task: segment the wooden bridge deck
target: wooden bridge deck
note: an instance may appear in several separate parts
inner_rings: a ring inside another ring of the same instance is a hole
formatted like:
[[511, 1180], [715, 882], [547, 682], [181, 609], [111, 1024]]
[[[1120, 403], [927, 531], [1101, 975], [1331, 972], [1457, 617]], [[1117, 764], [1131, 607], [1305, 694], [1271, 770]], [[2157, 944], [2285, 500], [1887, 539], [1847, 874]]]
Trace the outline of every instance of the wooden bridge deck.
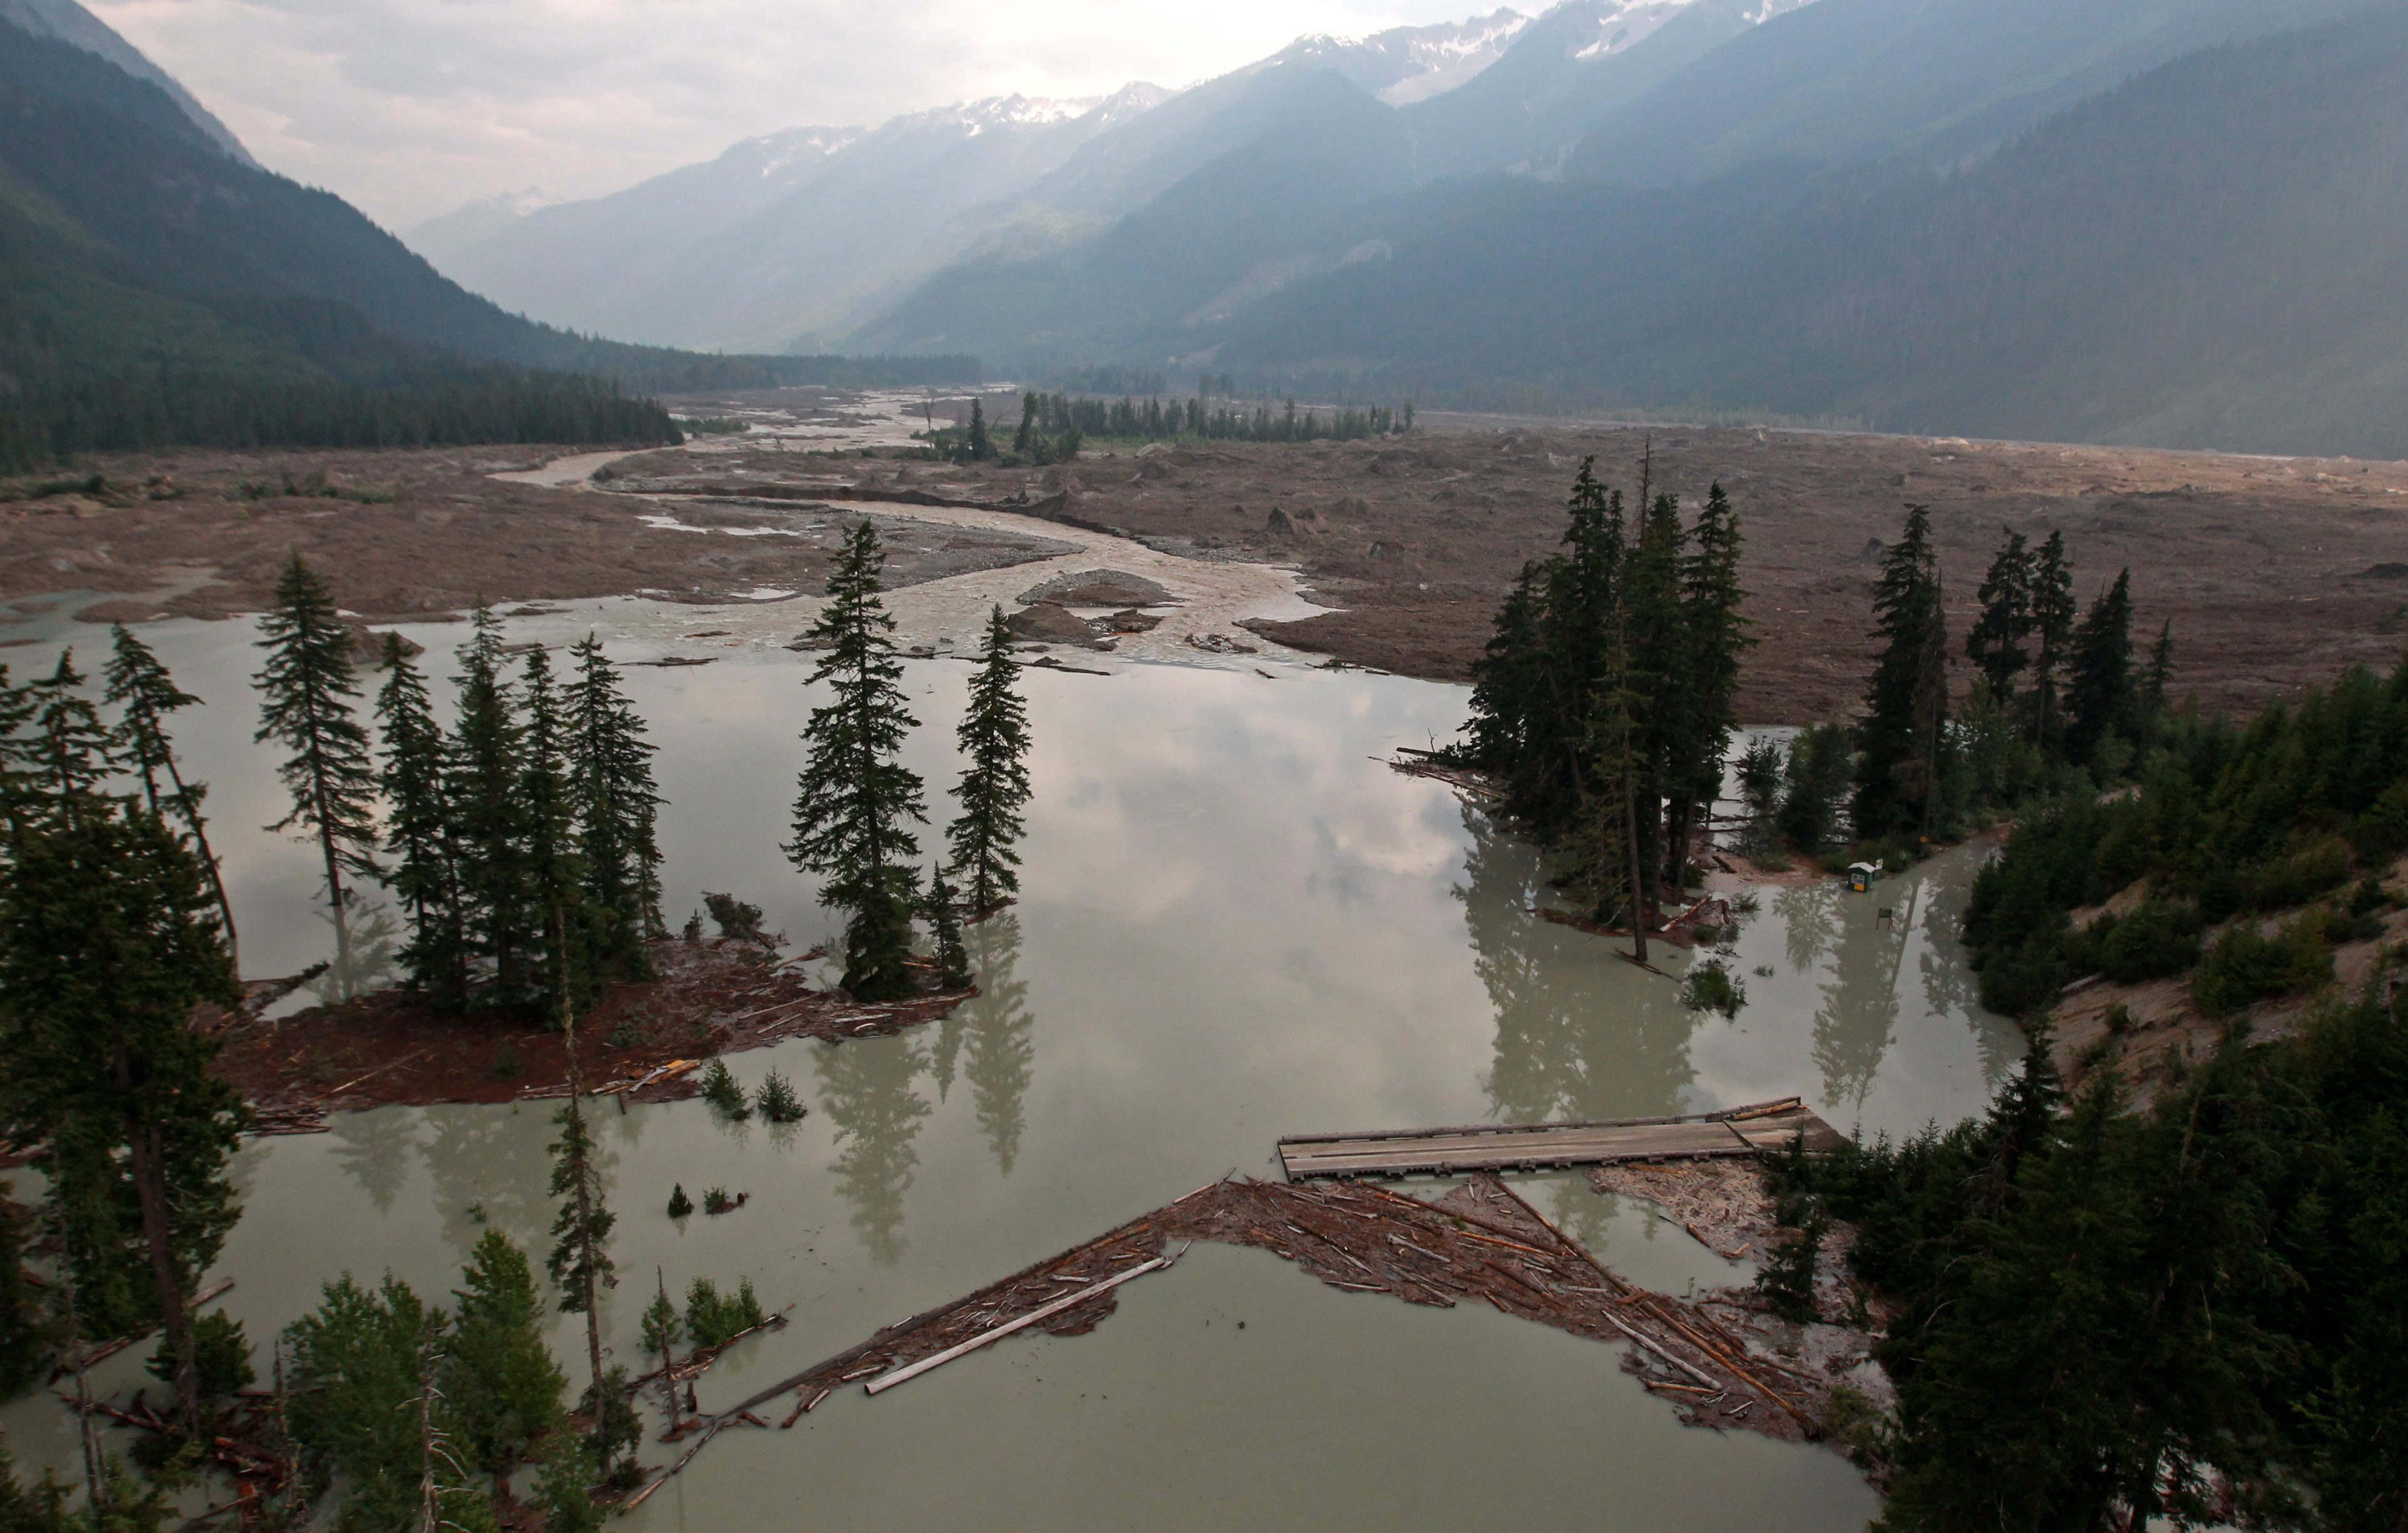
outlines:
[[1795, 1097], [1712, 1113], [1663, 1118], [1517, 1125], [1495, 1125], [1290, 1137], [1277, 1142], [1283, 1172], [1289, 1180], [1534, 1169], [1633, 1161], [1727, 1157], [1784, 1149], [1801, 1134], [1808, 1153], [1825, 1153], [1842, 1143], [1842, 1137]]

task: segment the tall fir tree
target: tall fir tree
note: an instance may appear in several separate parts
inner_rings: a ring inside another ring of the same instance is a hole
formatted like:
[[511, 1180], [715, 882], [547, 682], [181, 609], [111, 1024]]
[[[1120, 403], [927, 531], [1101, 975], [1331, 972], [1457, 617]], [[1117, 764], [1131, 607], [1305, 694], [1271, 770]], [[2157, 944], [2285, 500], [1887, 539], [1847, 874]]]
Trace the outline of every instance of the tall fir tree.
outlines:
[[590, 1378], [585, 1402], [594, 1425], [597, 1458], [607, 1460], [610, 1455], [614, 1393], [604, 1368], [599, 1310], [600, 1288], [611, 1282], [614, 1267], [606, 1243], [615, 1225], [615, 1215], [608, 1207], [594, 1139], [583, 1113], [575, 1021], [564, 1005], [561, 1019], [568, 1069], [568, 1096], [553, 1121], [562, 1132], [552, 1147], [551, 1196], [562, 1199], [552, 1225], [554, 1243], [547, 1258], [547, 1272], [562, 1291], [561, 1311], [583, 1316]]
[[1681, 850], [1668, 846], [1662, 807], [1670, 792], [1673, 752], [1693, 700], [1683, 695], [1689, 656], [1682, 602], [1682, 577], [1685, 540], [1675, 496], [1656, 494], [1646, 507], [1628, 562], [1623, 603], [1627, 628], [1627, 686], [1632, 695], [1633, 761], [1639, 865], [1642, 871], [1646, 916], [1651, 922], [1656, 916], [1660, 890], [1674, 861], [1686, 865]]
[[564, 1019], [590, 1006], [601, 988], [600, 967], [580, 958], [592, 946], [592, 919], [585, 896], [585, 867], [579, 849], [577, 801], [567, 752], [569, 724], [545, 650], [538, 648], [524, 657], [522, 683], [524, 715], [519, 791], [526, 834], [527, 867], [535, 907], [548, 917], [540, 929], [542, 951], [537, 1001]]
[[2135, 744], [2140, 734], [2141, 696], [2132, 659], [2130, 575], [2127, 568], [2084, 615], [2071, 641], [2065, 702], [2066, 723], [2064, 738], [2067, 759], [2086, 767], [2099, 763], [2104, 743], [2113, 737]]
[[474, 634], [459, 652], [463, 664], [446, 789], [457, 845], [456, 880], [462, 920], [471, 955], [492, 961], [494, 1002], [504, 1009], [523, 1009], [535, 999], [535, 964], [544, 942], [545, 919], [536, 889], [531, 850], [532, 827], [523, 795], [523, 729], [515, 714], [515, 700], [503, 674], [502, 628], [489, 608], [480, 604], [473, 613]]
[[983, 415], [982, 401], [975, 397], [972, 401], [972, 412], [967, 434], [966, 455], [972, 461], [985, 461], [995, 456], [995, 450]]
[[2024, 534], [2008, 531], [1977, 592], [1982, 612], [1967, 635], [1965, 653], [1988, 684], [1990, 696], [2003, 707], [2014, 703], [2016, 681], [2032, 663], [2028, 644], [2034, 631], [2033, 598], [2034, 559]]
[[1032, 791], [1026, 761], [1030, 741], [1025, 705], [1017, 689], [1012, 637], [998, 605], [992, 609], [979, 666], [971, 680], [968, 706], [957, 730], [957, 744], [967, 763], [955, 793], [962, 813], [947, 827], [953, 866], [973, 912], [988, 911], [1009, 902], [1019, 892], [1017, 841], [1025, 829], [1022, 815]]
[[1746, 595], [1740, 579], [1741, 531], [1737, 515], [1720, 483], [1715, 482], [1693, 527], [1680, 574], [1681, 673], [1675, 684], [1657, 698], [1657, 706], [1673, 710], [1668, 739], [1665, 881], [1670, 886], [1683, 886], [1698, 816], [1709, 811], [1721, 792], [1731, 734], [1738, 724], [1737, 697], [1742, 654], [1755, 642], [1742, 610]]
[[956, 893], [939, 865], [931, 871], [926, 910], [930, 922], [934, 957], [938, 965], [941, 986], [950, 992], [968, 988], [973, 981], [962, 938], [959, 917], [955, 903]]
[[[120, 709], [118, 730], [122, 753], [143, 782], [146, 800], [152, 814], [174, 818], [190, 837], [210, 883], [229, 956], [238, 962], [235, 922], [219, 861], [208, 843], [201, 809], [207, 784], [184, 781], [167, 725], [168, 715], [203, 700], [178, 688], [166, 667], [132, 631], [121, 623], [112, 626], [112, 655], [107, 667], [104, 700]], [[164, 774], [168, 786], [163, 794], [159, 780]]]
[[380, 783], [388, 807], [384, 846], [393, 860], [387, 882], [408, 914], [411, 934], [400, 955], [413, 985], [438, 1010], [458, 1013], [468, 1000], [468, 954], [459, 881], [460, 855], [449, 787], [450, 746], [436, 717], [423, 678], [394, 633], [386, 635], [382, 660], [387, 675], [375, 704], [382, 737]]
[[237, 990], [205, 878], [189, 845], [138, 802], [79, 791], [79, 801], [19, 843], [0, 889], [0, 1124], [12, 1148], [39, 1151], [65, 1240], [65, 1281], [86, 1312], [112, 1328], [156, 1323], [165, 1330], [181, 1421], [188, 1431], [198, 1423], [200, 1390], [189, 1297], [238, 1214], [226, 1164], [247, 1117], [237, 1092], [208, 1069], [218, 1044], [191, 1024], [198, 1004], [234, 1005]]
[[2142, 704], [2145, 721], [2153, 724], [2162, 713], [2167, 704], [2175, 670], [2174, 643], [2172, 628], [2172, 618], [2167, 618], [2153, 644], [2143, 675], [2142, 690]]
[[72, 648], [64, 651], [51, 673], [32, 685], [32, 747], [37, 801], [48, 805], [52, 817], [71, 821], [95, 805], [102, 784], [121, 767], [117, 737], [104, 724], [93, 703], [82, 695], [86, 678], [74, 665]]
[[808, 684], [828, 684], [832, 700], [812, 711], [802, 738], [809, 749], [793, 813], [794, 838], [785, 850], [797, 867], [824, 875], [824, 902], [847, 912], [845, 989], [862, 1000], [897, 999], [912, 990], [909, 960], [919, 846], [910, 826], [924, 819], [922, 781], [899, 762], [900, 748], [916, 721], [908, 710], [891, 636], [895, 623], [881, 599], [883, 558], [874, 526], [865, 519], [850, 536], [827, 586], [828, 599], [810, 635], [825, 647]]
[[28, 832], [37, 813], [42, 795], [36, 733], [33, 728], [36, 707], [33, 686], [12, 681], [7, 666], [0, 662], [0, 830], [5, 830], [10, 848]]
[[1512, 773], [1530, 752], [1545, 680], [1541, 645], [1544, 566], [1533, 560], [1524, 564], [1496, 616], [1492, 634], [1473, 666], [1467, 749], [1472, 764], [1503, 778]]
[[297, 826], [314, 834], [320, 845], [327, 895], [337, 934], [339, 983], [351, 982], [346, 878], [375, 878], [374, 772], [367, 732], [354, 715], [353, 634], [340, 620], [329, 590], [294, 550], [280, 576], [270, 609], [262, 618], [260, 646], [268, 657], [254, 680], [262, 695], [262, 724], [254, 739], [279, 742], [293, 753], [279, 766], [279, 775], [294, 799], [291, 812], [268, 829], [281, 831]]
[[2031, 583], [2031, 631], [2035, 644], [2029, 708], [2029, 724], [2032, 741], [2046, 756], [2061, 752], [2060, 672], [2066, 662], [2077, 612], [2072, 573], [2061, 531], [2054, 529], [2033, 563]]
[[1946, 703], [1945, 620], [1937, 554], [1931, 544], [1928, 508], [1912, 506], [1900, 537], [1886, 555], [1873, 599], [1882, 651], [1868, 686], [1866, 715], [1857, 729], [1858, 766], [1852, 816], [1858, 838], [1869, 838], [1928, 830], [1938, 810]]
[[1535, 701], [1520, 768], [1505, 783], [1508, 808], [1544, 838], [1557, 834], [1579, 812], [1584, 757], [1591, 734], [1589, 715], [1611, 654], [1623, 638], [1615, 630], [1623, 596], [1627, 541], [1621, 494], [1607, 491], [1594, 476], [1593, 460], [1584, 460], [1569, 499], [1563, 552], [1548, 560], [1541, 576]]
[[659, 796], [650, 761], [656, 749], [647, 740], [645, 724], [624, 691], [596, 635], [591, 634], [573, 650], [578, 670], [568, 691], [568, 758], [577, 809], [577, 842], [586, 882], [596, 971], [635, 979], [650, 973], [644, 942], [663, 933], [659, 850], [656, 830]]
[[1015, 455], [1025, 456], [1031, 451], [1033, 434], [1036, 428], [1039, 396], [1033, 392], [1023, 392], [1021, 417], [1014, 436], [1012, 451]]

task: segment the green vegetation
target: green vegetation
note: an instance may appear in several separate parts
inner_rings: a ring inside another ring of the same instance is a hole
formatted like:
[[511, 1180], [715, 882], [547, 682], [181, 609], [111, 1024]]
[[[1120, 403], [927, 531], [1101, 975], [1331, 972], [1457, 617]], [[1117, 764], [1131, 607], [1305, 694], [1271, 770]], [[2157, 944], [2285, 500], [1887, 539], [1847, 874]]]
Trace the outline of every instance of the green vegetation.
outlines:
[[970, 682], [968, 705], [955, 733], [959, 749], [968, 763], [955, 791], [962, 813], [947, 827], [953, 868], [973, 912], [983, 912], [1009, 902], [1018, 892], [1016, 842], [1025, 829], [1022, 815], [1032, 793], [1026, 762], [1029, 741], [1025, 705], [1017, 689], [1012, 637], [998, 605], [992, 609], [978, 666]]
[[1281, 442], [1366, 439], [1411, 431], [1412, 406], [1338, 407], [1326, 418], [1311, 408], [1300, 413], [1292, 396], [1276, 412], [1267, 401], [1251, 410], [1227, 405], [1215, 407], [1200, 396], [1185, 400], [1124, 397], [1117, 400], [1031, 392], [1024, 395], [1021, 422], [1013, 440], [1012, 454], [1042, 463], [1075, 456], [1078, 443], [1089, 438], [1145, 441], [1182, 439]]
[[847, 913], [844, 988], [859, 1000], [898, 999], [915, 987], [907, 965], [918, 882], [911, 861], [920, 850], [910, 824], [924, 820], [921, 779], [897, 759], [903, 740], [917, 722], [908, 710], [891, 634], [895, 623], [881, 600], [883, 557], [873, 523], [865, 519], [849, 534], [838, 566], [828, 578], [828, 600], [810, 636], [825, 645], [807, 684], [830, 683], [832, 700], [813, 709], [803, 735], [809, 756], [799, 778], [788, 855], [798, 868], [825, 875], [822, 901]]
[[765, 1077], [756, 1094], [755, 1104], [764, 1120], [772, 1124], [788, 1124], [799, 1121], [808, 1110], [783, 1073], [771, 1069]]
[[688, 435], [730, 435], [750, 432], [750, 423], [742, 419], [731, 417], [711, 417], [693, 418], [672, 417], [672, 424]]
[[673, 1219], [681, 1219], [689, 1216], [694, 1211], [695, 1206], [681, 1183], [674, 1184], [672, 1195], [666, 1206], [667, 1215]]
[[1564, 553], [1525, 567], [1497, 617], [1495, 635], [1476, 666], [1466, 761], [1489, 772], [1504, 791], [1506, 809], [1558, 856], [1566, 882], [1602, 922], [1637, 916], [1641, 928], [1658, 923], [1664, 893], [1686, 887], [1695, 819], [1719, 784], [1733, 722], [1739, 654], [1746, 644], [1737, 572], [1741, 538], [1736, 514], [1717, 484], [1693, 525], [1684, 527], [1676, 496], [1652, 494], [1642, 471], [1640, 526], [1631, 537], [1620, 491], [1607, 491], [1584, 462], [1573, 485]]
[[685, 1332], [696, 1349], [713, 1349], [724, 1346], [739, 1333], [762, 1325], [767, 1318], [749, 1279], [741, 1280], [736, 1294], [722, 1296], [709, 1278], [695, 1278], [689, 1288], [684, 1321]]
[[1855, 1147], [1817, 1163], [1789, 1156], [1775, 1163], [1793, 1216], [1844, 1218], [1860, 1229], [1848, 1262], [1858, 1279], [1899, 1308], [1878, 1354], [1899, 1389], [1899, 1411], [1873, 1438], [1872, 1466], [1889, 1496], [1883, 1527], [1898, 1530], [2221, 1525], [2354, 1533], [2395, 1527], [2408, 1504], [2397, 1469], [2408, 1414], [2391, 1377], [2408, 1341], [2408, 1180], [2400, 1103], [2408, 1099], [2408, 1029], [2374, 995], [2324, 1013], [2295, 1037], [2254, 1046], [2240, 1033], [2143, 1111], [2128, 1111], [2113, 1071], [2101, 1071], [2067, 1113], [2041, 1045], [1985, 1117], [1904, 1141]]
[[706, 1068], [702, 1082], [702, 1095], [712, 1106], [731, 1119], [742, 1119], [749, 1115], [750, 1106], [742, 1088], [722, 1060], [713, 1058]]

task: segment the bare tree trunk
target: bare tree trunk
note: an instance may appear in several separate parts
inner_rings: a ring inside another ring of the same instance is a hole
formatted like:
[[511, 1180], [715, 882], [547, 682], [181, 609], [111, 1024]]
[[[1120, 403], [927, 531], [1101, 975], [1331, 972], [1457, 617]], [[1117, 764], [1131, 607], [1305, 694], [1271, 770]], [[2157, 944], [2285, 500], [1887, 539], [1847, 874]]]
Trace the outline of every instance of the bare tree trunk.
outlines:
[[80, 1333], [72, 1272], [63, 1268], [61, 1280], [64, 1293], [66, 1326], [64, 1344], [74, 1375], [80, 1442], [90, 1502], [95, 1509], [107, 1510], [109, 1504], [107, 1483], [101, 1472], [101, 1456], [92, 1408], [92, 1401], [85, 1367], [85, 1351]]
[[129, 1121], [130, 1163], [165, 1334], [174, 1363], [174, 1383], [182, 1428], [189, 1436], [199, 1429], [200, 1399], [192, 1317], [188, 1310], [182, 1276], [176, 1264], [166, 1195], [163, 1151], [157, 1127]]
[[[208, 875], [216, 902], [221, 911], [227, 952], [239, 978], [238, 950], [235, 921], [220, 862], [207, 839], [200, 816], [171, 756], [165, 765], [176, 791], [176, 799], [181, 813], [191, 830], [203, 865]], [[156, 813], [155, 795], [152, 808]]]

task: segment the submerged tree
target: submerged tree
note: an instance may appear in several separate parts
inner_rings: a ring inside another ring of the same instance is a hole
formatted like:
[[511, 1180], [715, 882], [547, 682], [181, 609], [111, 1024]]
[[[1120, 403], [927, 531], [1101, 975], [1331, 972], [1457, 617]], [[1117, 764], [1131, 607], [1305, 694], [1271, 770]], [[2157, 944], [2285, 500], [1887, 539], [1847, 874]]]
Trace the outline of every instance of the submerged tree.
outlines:
[[225, 1165], [246, 1118], [237, 1093], [208, 1069], [218, 1045], [190, 1024], [198, 1004], [236, 1000], [234, 973], [215, 922], [215, 904], [191, 847], [137, 801], [109, 800], [81, 790], [46, 825], [18, 841], [0, 892], [0, 1119], [9, 1146], [39, 1152], [64, 1240], [64, 1277], [87, 1321], [115, 1334], [156, 1323], [165, 1328], [180, 1415], [188, 1430], [198, 1419], [200, 1384], [188, 1297], [238, 1214]]
[[521, 743], [520, 810], [525, 830], [526, 868], [535, 908], [552, 912], [539, 936], [544, 947], [539, 998], [552, 1002], [566, 1028], [573, 1012], [591, 1005], [600, 988], [599, 966], [580, 959], [588, 949], [592, 916], [585, 896], [585, 868], [580, 853], [575, 796], [566, 750], [568, 724], [559, 693], [553, 685], [548, 653], [538, 648], [525, 655], [522, 686], [525, 716]]
[[1032, 794], [1026, 760], [1030, 742], [1025, 706], [1017, 690], [1012, 638], [998, 604], [991, 611], [980, 664], [971, 680], [968, 707], [957, 731], [957, 743], [968, 763], [956, 791], [962, 812], [947, 829], [953, 863], [973, 912], [986, 911], [1008, 902], [1018, 891], [1016, 842], [1025, 828], [1021, 815]]
[[825, 875], [823, 900], [847, 912], [845, 989], [863, 1000], [894, 1000], [913, 988], [908, 965], [919, 846], [910, 825], [924, 819], [921, 779], [898, 761], [902, 741], [917, 722], [908, 710], [891, 635], [895, 623], [881, 600], [883, 558], [873, 524], [865, 520], [850, 535], [828, 584], [828, 600], [810, 636], [826, 646], [808, 682], [830, 685], [832, 700], [812, 711], [802, 738], [809, 749], [793, 812], [794, 838], [785, 850], [797, 867]]
[[973, 982], [962, 939], [960, 924], [955, 905], [955, 893], [940, 866], [932, 869], [927, 909], [934, 944], [934, 953], [944, 990], [963, 990]]
[[544, 1342], [541, 1323], [543, 1308], [528, 1260], [499, 1230], [489, 1227], [480, 1239], [463, 1272], [464, 1286], [452, 1294], [456, 1306], [446, 1360], [439, 1373], [448, 1427], [471, 1466], [503, 1483], [535, 1445], [562, 1422], [560, 1397], [566, 1380]]
[[1673, 696], [1679, 699], [1666, 728], [1667, 856], [1663, 874], [1670, 886], [1684, 887], [1691, 842], [1699, 815], [1710, 810], [1721, 790], [1730, 738], [1738, 723], [1736, 708], [1742, 653], [1756, 642], [1742, 610], [1745, 594], [1739, 580], [1742, 539], [1736, 513], [1719, 482], [1713, 484], [1689, 536], [1689, 551], [1680, 570], [1681, 677]]
[[594, 1140], [582, 1111], [574, 1018], [567, 1014], [564, 999], [562, 1023], [568, 1067], [568, 1096], [554, 1120], [562, 1133], [552, 1146], [552, 1196], [562, 1200], [552, 1226], [554, 1243], [547, 1259], [548, 1273], [562, 1291], [561, 1311], [584, 1316], [590, 1379], [586, 1400], [595, 1424], [596, 1456], [607, 1461], [611, 1450], [614, 1403], [620, 1403], [604, 1369], [598, 1303], [599, 1288], [611, 1281], [613, 1266], [606, 1245], [616, 1217], [607, 1206]]
[[257, 742], [278, 741], [293, 752], [278, 770], [293, 799], [292, 812], [269, 828], [280, 832], [297, 826], [315, 834], [322, 852], [327, 894], [336, 923], [338, 971], [350, 973], [345, 877], [375, 877], [374, 774], [366, 731], [354, 716], [353, 633], [340, 620], [329, 590], [294, 550], [280, 577], [271, 607], [260, 623], [267, 662], [254, 679], [264, 699]]
[[[104, 700], [120, 708], [119, 732], [123, 753], [143, 782], [146, 800], [153, 815], [174, 815], [192, 838], [211, 886], [230, 958], [236, 953], [235, 923], [220, 864], [209, 845], [200, 809], [207, 789], [204, 783], [184, 781], [166, 725], [167, 715], [203, 700], [181, 690], [152, 651], [122, 623], [112, 626], [113, 653], [107, 668]], [[163, 794], [158, 781], [164, 773], [169, 788]]]

